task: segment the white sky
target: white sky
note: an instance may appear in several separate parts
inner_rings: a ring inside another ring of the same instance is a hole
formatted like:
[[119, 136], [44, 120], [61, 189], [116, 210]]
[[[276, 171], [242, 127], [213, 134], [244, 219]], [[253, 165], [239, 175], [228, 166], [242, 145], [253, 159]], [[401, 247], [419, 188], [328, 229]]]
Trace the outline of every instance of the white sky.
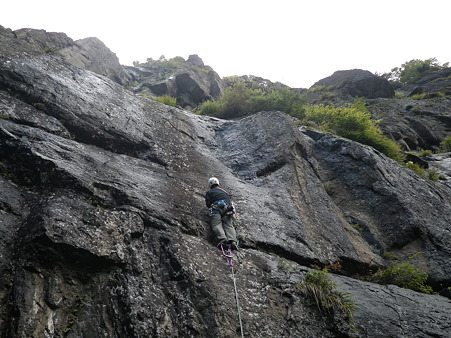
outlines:
[[451, 0], [431, 0], [427, 1], [411, 0], [270, 0], [158, 0], [137, 1], [91, 0], [64, 1], [58, 0], [8, 0], [0, 6], [0, 26], [13, 29], [28, 28], [43, 29], [49, 32], [63, 32], [75, 40], [93, 36], [99, 38], [116, 54], [123, 65], [131, 65], [133, 61], [145, 62], [148, 57], [158, 59], [162, 54], [169, 58], [180, 56], [187, 59], [190, 54], [197, 54], [222, 77], [248, 74], [264, 77], [274, 82], [278, 81], [293, 87], [307, 88], [335, 71], [356, 68], [382, 73], [413, 59], [426, 59], [435, 57], [442, 63], [451, 61], [451, 47], [449, 43]]

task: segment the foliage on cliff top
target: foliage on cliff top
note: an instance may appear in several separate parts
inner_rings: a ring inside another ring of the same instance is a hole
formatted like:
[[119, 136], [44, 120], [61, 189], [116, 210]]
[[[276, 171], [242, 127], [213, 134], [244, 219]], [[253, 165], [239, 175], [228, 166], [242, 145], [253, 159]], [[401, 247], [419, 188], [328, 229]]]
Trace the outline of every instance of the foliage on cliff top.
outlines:
[[193, 65], [180, 56], [178, 56], [168, 59], [162, 54], [159, 59], [155, 60], [151, 58], [147, 58], [146, 62], [142, 63], [135, 61], [133, 62], [133, 66], [138, 67], [149, 68], [155, 70], [155, 68], [166, 74], [168, 77], [170, 74], [174, 74], [180, 71], [193, 70], [195, 71], [208, 72], [208, 69]]
[[259, 84], [253, 81], [249, 82], [239, 77], [228, 79], [228, 86], [221, 97], [214, 101], [206, 101], [197, 109], [197, 113], [203, 115], [208, 115], [228, 119], [246, 116], [262, 111], [282, 111], [296, 117], [301, 116], [304, 110], [305, 100], [295, 91], [285, 86], [269, 86], [264, 82]]
[[403, 84], [409, 84], [413, 83], [420, 78], [428, 73], [432, 71], [441, 69], [449, 67], [449, 62], [442, 64], [438, 62], [436, 58], [431, 58], [426, 60], [414, 59], [404, 63], [399, 67], [393, 68], [390, 72], [382, 74], [382, 78], [383, 77], [390, 81], [399, 82]]
[[281, 111], [297, 118], [304, 124], [309, 125], [320, 130], [338, 135], [373, 147], [391, 158], [400, 162], [402, 158], [399, 145], [387, 137], [383, 135], [378, 125], [378, 121], [373, 120], [366, 107], [364, 99], [357, 99], [352, 105], [339, 107], [319, 105], [305, 105], [305, 101], [299, 93], [287, 87], [279, 86], [266, 86], [264, 82], [259, 84], [254, 81], [249, 83], [237, 77], [230, 82], [223, 95], [217, 100], [204, 102], [197, 110], [198, 114], [212, 116], [229, 119], [247, 116], [260, 111]]

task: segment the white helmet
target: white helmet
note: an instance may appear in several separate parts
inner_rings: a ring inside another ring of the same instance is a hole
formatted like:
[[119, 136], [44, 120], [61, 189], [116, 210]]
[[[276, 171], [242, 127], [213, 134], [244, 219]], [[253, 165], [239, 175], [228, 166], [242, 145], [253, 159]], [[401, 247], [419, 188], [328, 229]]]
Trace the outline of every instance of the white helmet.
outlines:
[[208, 184], [210, 188], [211, 187], [215, 185], [219, 185], [219, 181], [216, 177], [212, 177], [208, 180]]

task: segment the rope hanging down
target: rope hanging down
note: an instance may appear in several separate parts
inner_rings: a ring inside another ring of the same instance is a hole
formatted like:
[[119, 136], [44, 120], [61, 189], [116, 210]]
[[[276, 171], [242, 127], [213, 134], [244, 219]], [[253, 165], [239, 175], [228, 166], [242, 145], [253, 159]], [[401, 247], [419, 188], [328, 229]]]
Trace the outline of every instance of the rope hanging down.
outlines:
[[240, 327], [241, 337], [244, 338], [244, 334], [241, 316], [238, 294], [235, 275], [234, 272], [234, 268], [233, 253], [230, 247], [224, 248], [223, 244], [220, 245], [220, 246], [222, 254], [226, 261], [229, 267], [231, 267], [231, 272], [233, 281], [237, 310], [239, 322]]

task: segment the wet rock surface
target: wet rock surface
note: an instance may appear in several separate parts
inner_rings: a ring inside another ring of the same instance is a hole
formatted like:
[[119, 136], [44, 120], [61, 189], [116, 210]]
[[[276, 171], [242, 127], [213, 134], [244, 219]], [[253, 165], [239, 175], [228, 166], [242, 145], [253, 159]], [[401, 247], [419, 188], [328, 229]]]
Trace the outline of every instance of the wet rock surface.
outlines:
[[[420, 177], [368, 147], [328, 135], [304, 130], [281, 112], [265, 112], [232, 122], [196, 115], [133, 95], [114, 81], [45, 53], [23, 54], [28, 42], [21, 40], [20, 48], [4, 57], [0, 65], [0, 301], [0, 335], [6, 337], [237, 337], [240, 333], [233, 281], [235, 277], [245, 337], [378, 337], [384, 334], [395, 337], [446, 337], [451, 334], [450, 299], [436, 295], [425, 295], [409, 290], [363, 282], [356, 278], [387, 264], [382, 255], [388, 250], [404, 257], [422, 251], [412, 262], [427, 271], [436, 290], [449, 287], [451, 206], [449, 190]], [[209, 229], [203, 197], [209, 176], [217, 176], [238, 205], [237, 225], [241, 243], [233, 272], [219, 254]], [[344, 324], [337, 314], [327, 315], [318, 311], [296, 287], [311, 266], [330, 267], [339, 291], [348, 292], [356, 305], [356, 332]]]

